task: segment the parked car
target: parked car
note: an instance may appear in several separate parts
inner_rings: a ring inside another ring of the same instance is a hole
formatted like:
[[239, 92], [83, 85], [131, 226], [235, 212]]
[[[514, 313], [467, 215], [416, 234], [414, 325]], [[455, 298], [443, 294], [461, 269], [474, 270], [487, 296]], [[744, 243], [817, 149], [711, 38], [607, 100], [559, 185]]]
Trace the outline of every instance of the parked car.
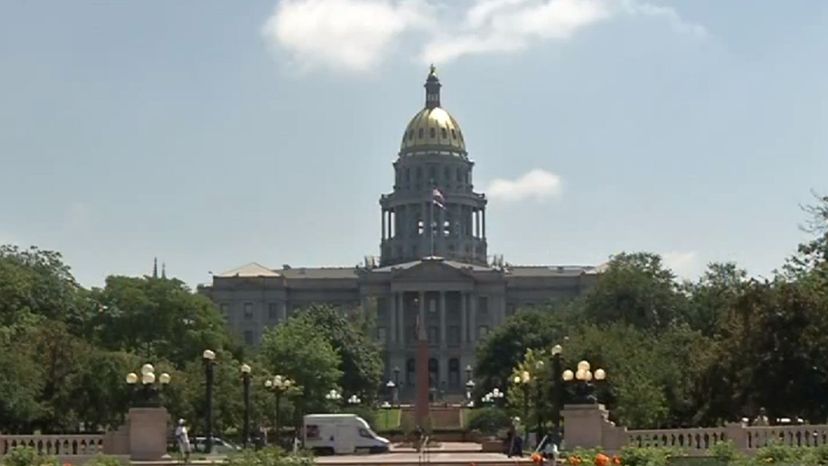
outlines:
[[[213, 437], [211, 454], [217, 454], [224, 455], [240, 451], [242, 449], [233, 443], [222, 439], [218, 437]], [[206, 452], [206, 437], [201, 437], [197, 436], [191, 440], [193, 452], [204, 453]]]

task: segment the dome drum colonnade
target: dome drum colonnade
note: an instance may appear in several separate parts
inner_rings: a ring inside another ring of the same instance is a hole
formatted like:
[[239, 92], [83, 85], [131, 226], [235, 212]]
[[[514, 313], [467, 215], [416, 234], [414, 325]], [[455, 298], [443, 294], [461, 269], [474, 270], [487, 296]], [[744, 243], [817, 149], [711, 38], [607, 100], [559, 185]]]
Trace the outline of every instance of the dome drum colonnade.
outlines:
[[[473, 162], [469, 159], [462, 131], [458, 123], [441, 105], [440, 92], [441, 85], [433, 65], [425, 84], [426, 92], [425, 107], [412, 118], [404, 132], [398, 157], [394, 163], [395, 183], [393, 193], [381, 196], [382, 218], [381, 265], [390, 265], [418, 260], [430, 256], [438, 256], [466, 263], [485, 265], [487, 255], [485, 210], [486, 202], [485, 195], [474, 192], [472, 181]], [[435, 189], [443, 196], [442, 208], [435, 203]]]

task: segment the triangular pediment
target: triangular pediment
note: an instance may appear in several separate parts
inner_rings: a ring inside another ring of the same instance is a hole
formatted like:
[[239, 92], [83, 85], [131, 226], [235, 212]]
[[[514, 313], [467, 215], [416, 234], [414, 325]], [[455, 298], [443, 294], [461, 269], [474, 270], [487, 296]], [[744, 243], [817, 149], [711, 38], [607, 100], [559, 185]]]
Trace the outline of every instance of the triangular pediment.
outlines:
[[392, 279], [396, 281], [415, 281], [468, 282], [474, 280], [474, 269], [482, 267], [444, 260], [440, 258], [426, 258], [415, 262], [400, 265], [397, 267], [391, 266]]

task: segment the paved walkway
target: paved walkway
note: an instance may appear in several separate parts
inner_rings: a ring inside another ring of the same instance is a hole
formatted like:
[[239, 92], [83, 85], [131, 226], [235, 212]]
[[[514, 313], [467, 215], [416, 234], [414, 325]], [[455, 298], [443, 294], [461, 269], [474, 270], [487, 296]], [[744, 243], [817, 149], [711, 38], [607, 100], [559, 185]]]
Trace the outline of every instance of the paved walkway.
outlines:
[[382, 454], [366, 455], [350, 455], [319, 457], [316, 459], [318, 464], [328, 466], [341, 465], [345, 466], [364, 465], [392, 465], [396, 466], [429, 464], [433, 466], [442, 465], [482, 465], [491, 466], [526, 465], [531, 464], [531, 460], [527, 457], [519, 458], [509, 458], [505, 455], [496, 453], [466, 452], [440, 452], [436, 450], [424, 456], [414, 452], [394, 452]]

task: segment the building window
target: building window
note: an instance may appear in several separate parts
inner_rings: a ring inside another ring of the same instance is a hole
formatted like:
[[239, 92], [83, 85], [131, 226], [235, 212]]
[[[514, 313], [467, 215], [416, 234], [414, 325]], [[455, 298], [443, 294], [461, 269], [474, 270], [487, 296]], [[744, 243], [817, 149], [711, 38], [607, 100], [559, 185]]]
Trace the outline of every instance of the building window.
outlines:
[[419, 182], [422, 178], [422, 169], [421, 167], [417, 167], [416, 172], [416, 178]]
[[416, 363], [415, 359], [411, 358], [406, 361], [406, 382], [409, 387], [414, 386], [415, 382], [416, 374]]
[[489, 327], [485, 325], [481, 325], [478, 329], [478, 339], [483, 339], [487, 336], [489, 331]]
[[269, 320], [274, 321], [278, 320], [278, 303], [270, 303], [268, 307], [268, 316]]
[[459, 346], [460, 342], [460, 327], [455, 325], [456, 326], [449, 326], [447, 329], [447, 334], [448, 344], [451, 346]]
[[488, 297], [484, 296], [480, 296], [478, 304], [478, 311], [482, 319], [488, 319], [489, 308], [488, 307]]
[[455, 129], [451, 129], [451, 134], [453, 139], [456, 139], [457, 137]]
[[430, 166], [429, 169], [429, 176], [432, 182], [436, 180], [436, 167], [434, 166]]
[[445, 128], [441, 128], [441, 132], [442, 138], [447, 138], [447, 130]]
[[437, 301], [436, 299], [433, 299], [429, 300], [429, 312], [431, 313], [435, 313], [437, 310]]
[[419, 128], [418, 133], [418, 138], [422, 138], [424, 133], [424, 132], [423, 128]]
[[460, 386], [460, 361], [456, 358], [450, 358], [449, 361], [449, 372], [448, 370], [449, 378], [449, 387], [456, 388]]
[[377, 341], [381, 343], [386, 343], [387, 339], [386, 328], [384, 327], [378, 327], [377, 330]]
[[433, 138], [436, 136], [436, 132], [435, 128], [430, 128], [430, 137]]
[[253, 319], [253, 304], [251, 303], [244, 303], [244, 309], [243, 313], [244, 317], [245, 320], [249, 320]]
[[410, 168], [405, 168], [405, 180], [406, 182], [410, 182]]
[[431, 344], [435, 344], [439, 342], [439, 334], [438, 327], [434, 326], [430, 327], [428, 327], [428, 342]]
[[220, 310], [222, 314], [226, 319], [229, 315], [228, 310], [229, 312], [229, 305], [225, 303], [222, 303], [220, 306]]
[[246, 345], [251, 346], [254, 344], [254, 336], [253, 331], [249, 330], [245, 330], [247, 331], [244, 331], [244, 340]]

